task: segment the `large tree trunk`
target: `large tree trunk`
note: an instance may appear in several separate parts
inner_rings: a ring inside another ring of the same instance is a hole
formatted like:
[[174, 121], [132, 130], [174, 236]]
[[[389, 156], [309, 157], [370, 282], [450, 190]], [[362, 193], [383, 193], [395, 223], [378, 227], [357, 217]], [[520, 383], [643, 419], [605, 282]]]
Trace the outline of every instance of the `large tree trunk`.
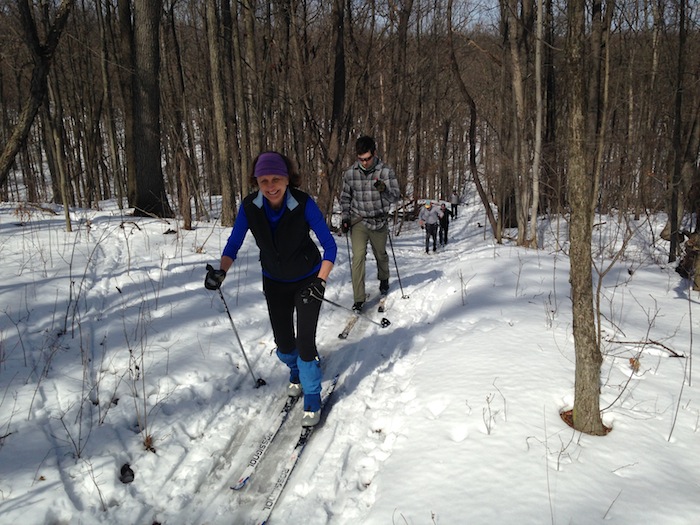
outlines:
[[159, 34], [162, 9], [161, 0], [142, 0], [135, 3], [134, 30], [134, 54], [135, 58], [134, 93], [134, 146], [136, 166], [136, 200], [134, 204], [134, 216], [172, 217], [173, 213], [171, 209], [166, 195], [161, 163], [160, 132], [160, 95], [159, 72], [160, 65], [159, 44]]
[[569, 68], [570, 96], [569, 139], [569, 200], [571, 207], [570, 230], [570, 276], [573, 312], [573, 331], [576, 357], [575, 376], [575, 396], [573, 412], [573, 426], [579, 431], [595, 435], [606, 434], [600, 415], [599, 385], [602, 356], [597, 342], [593, 306], [592, 265], [591, 250], [592, 228], [592, 208], [594, 184], [587, 158], [586, 94], [585, 40], [585, 0], [570, 0], [568, 7], [567, 59]]

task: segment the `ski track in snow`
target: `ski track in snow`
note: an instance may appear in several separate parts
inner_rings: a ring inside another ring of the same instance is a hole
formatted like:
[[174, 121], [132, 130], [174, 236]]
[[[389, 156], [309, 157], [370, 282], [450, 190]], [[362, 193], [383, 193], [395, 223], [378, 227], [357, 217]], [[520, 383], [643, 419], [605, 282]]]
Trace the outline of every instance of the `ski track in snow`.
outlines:
[[[413, 327], [432, 322], [442, 306], [443, 298], [436, 291], [440, 286], [440, 280], [430, 275], [416, 279], [406, 287], [409, 297], [402, 299], [398, 282], [394, 279], [386, 313], [381, 314], [367, 309], [366, 314], [377, 320], [384, 316], [392, 321], [390, 327], [382, 329], [361, 318], [347, 340], [343, 342], [333, 339], [334, 329], [325, 330], [326, 325], [337, 326], [341, 323], [322, 322], [319, 331], [330, 334], [319, 341], [320, 349], [328, 348], [326, 376], [341, 372], [341, 380], [323, 426], [315, 433], [273, 515], [275, 522], [342, 523], [361, 523], [364, 514], [358, 509], [367, 509], [373, 504], [375, 495], [374, 479], [382, 464], [390, 457], [394, 444], [401, 434], [402, 413], [416, 395], [410, 388], [414, 365], [429, 344], [421, 335], [412, 336], [412, 344], [393, 345], [392, 340], [405, 341], [405, 337], [396, 332], [415, 331]], [[305, 501], [305, 512], [295, 511], [297, 499]], [[310, 497], [314, 502], [315, 515], [308, 515]], [[375, 263], [368, 259], [368, 270]], [[394, 402], [385, 403], [387, 397]]]
[[[322, 425], [314, 434], [273, 513], [274, 522], [355, 523], [362, 521], [362, 509], [370, 508], [374, 500], [374, 477], [391, 454], [394, 445], [401, 433], [401, 414], [416, 396], [410, 387], [415, 363], [430, 344], [420, 335], [412, 336], [412, 344], [393, 345], [391, 340], [405, 341], [403, 334], [397, 336], [395, 331], [417, 332], [414, 327], [433, 322], [444, 301], [444, 290], [438, 291], [443, 283], [435, 271], [411, 276], [403, 286], [406, 298], [402, 298], [399, 282], [395, 278], [384, 315], [368, 309], [365, 313], [377, 321], [384, 316], [391, 320], [391, 326], [383, 329], [363, 319], [359, 321], [348, 339], [343, 342], [337, 338], [338, 327], [343, 325], [350, 313], [325, 304], [320, 318], [318, 343], [324, 364], [325, 378], [340, 372], [341, 378]], [[158, 503], [157, 515], [166, 521], [174, 519], [203, 524], [244, 523], [250, 521], [264, 502], [279, 474], [278, 469], [288, 456], [299, 432], [300, 404], [295, 408], [248, 484], [240, 492], [229, 489], [237, 479], [266, 428], [266, 423], [281, 407], [285, 372], [272, 355], [272, 364], [282, 381], [275, 386], [269, 384], [259, 390], [247, 414], [231, 414], [223, 404], [209, 423], [204, 424], [190, 451], [184, 451], [178, 471], [169, 476], [182, 491], [163, 494], [167, 499]], [[183, 483], [182, 478], [198, 460], [210, 463], [206, 478], [189, 484]], [[327, 293], [331, 300], [345, 304], [350, 303], [349, 284], [334, 281]], [[275, 346], [266, 328], [259, 332], [265, 344], [255, 346], [254, 369], [262, 353], [270, 354]], [[317, 516], [295, 514], [295, 500], [316, 500]], [[264, 325], [266, 313], [264, 301], [255, 308]], [[410, 248], [396, 254], [411, 256], [416, 248]], [[201, 457], [197, 449], [213, 451], [208, 457]], [[383, 401], [388, 392], [394, 401], [388, 404]], [[213, 324], [225, 328], [225, 322], [217, 319]], [[367, 263], [369, 268], [376, 264], [370, 255]], [[248, 376], [238, 388], [247, 389]], [[368, 278], [368, 291], [375, 284]], [[356, 421], [365, 421], [366, 425], [358, 426]], [[250, 341], [244, 341], [244, 346], [250, 347]]]

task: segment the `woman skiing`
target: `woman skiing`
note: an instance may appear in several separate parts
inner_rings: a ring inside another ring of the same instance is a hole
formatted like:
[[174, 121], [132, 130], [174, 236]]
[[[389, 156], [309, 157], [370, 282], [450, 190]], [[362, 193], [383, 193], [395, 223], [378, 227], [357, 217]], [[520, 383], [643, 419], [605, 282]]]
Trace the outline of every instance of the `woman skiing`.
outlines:
[[[315, 426], [320, 420], [322, 372], [315, 341], [317, 325], [326, 282], [335, 262], [337, 246], [320, 210], [311, 196], [299, 190], [300, 177], [289, 158], [277, 152], [262, 152], [253, 163], [251, 182], [260, 189], [243, 199], [231, 234], [220, 259], [220, 269], [208, 271], [204, 285], [211, 290], [218, 289], [236, 258], [248, 230], [252, 232], [259, 248], [263, 277], [263, 288], [279, 359], [290, 368], [289, 396], [304, 396], [304, 410], [301, 426]], [[310, 235], [312, 229], [323, 249], [323, 257]], [[293, 322], [296, 311], [296, 334]]]

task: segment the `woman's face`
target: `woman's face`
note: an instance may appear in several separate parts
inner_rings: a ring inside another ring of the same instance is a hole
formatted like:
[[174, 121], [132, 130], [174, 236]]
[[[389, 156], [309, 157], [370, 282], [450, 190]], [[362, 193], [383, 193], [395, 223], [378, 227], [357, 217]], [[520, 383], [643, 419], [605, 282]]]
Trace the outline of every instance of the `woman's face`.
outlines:
[[257, 177], [258, 185], [263, 194], [263, 196], [267, 198], [273, 208], [278, 208], [282, 206], [286, 189], [289, 184], [289, 178], [281, 175], [264, 175]]

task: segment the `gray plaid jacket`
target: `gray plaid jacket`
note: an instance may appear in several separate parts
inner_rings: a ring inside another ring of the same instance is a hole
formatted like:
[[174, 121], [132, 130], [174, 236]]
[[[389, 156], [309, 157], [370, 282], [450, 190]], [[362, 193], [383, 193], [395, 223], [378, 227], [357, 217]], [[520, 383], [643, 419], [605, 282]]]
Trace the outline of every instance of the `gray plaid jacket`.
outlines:
[[[378, 159], [371, 171], [366, 172], [361, 169], [358, 160], [343, 173], [343, 187], [340, 197], [340, 201], [343, 217], [350, 217], [352, 225], [362, 221], [370, 230], [377, 230], [382, 228], [386, 222], [386, 216], [389, 212], [390, 204], [400, 200], [400, 189], [393, 169]], [[386, 184], [386, 190], [380, 193], [374, 186], [375, 182], [380, 179]]]

